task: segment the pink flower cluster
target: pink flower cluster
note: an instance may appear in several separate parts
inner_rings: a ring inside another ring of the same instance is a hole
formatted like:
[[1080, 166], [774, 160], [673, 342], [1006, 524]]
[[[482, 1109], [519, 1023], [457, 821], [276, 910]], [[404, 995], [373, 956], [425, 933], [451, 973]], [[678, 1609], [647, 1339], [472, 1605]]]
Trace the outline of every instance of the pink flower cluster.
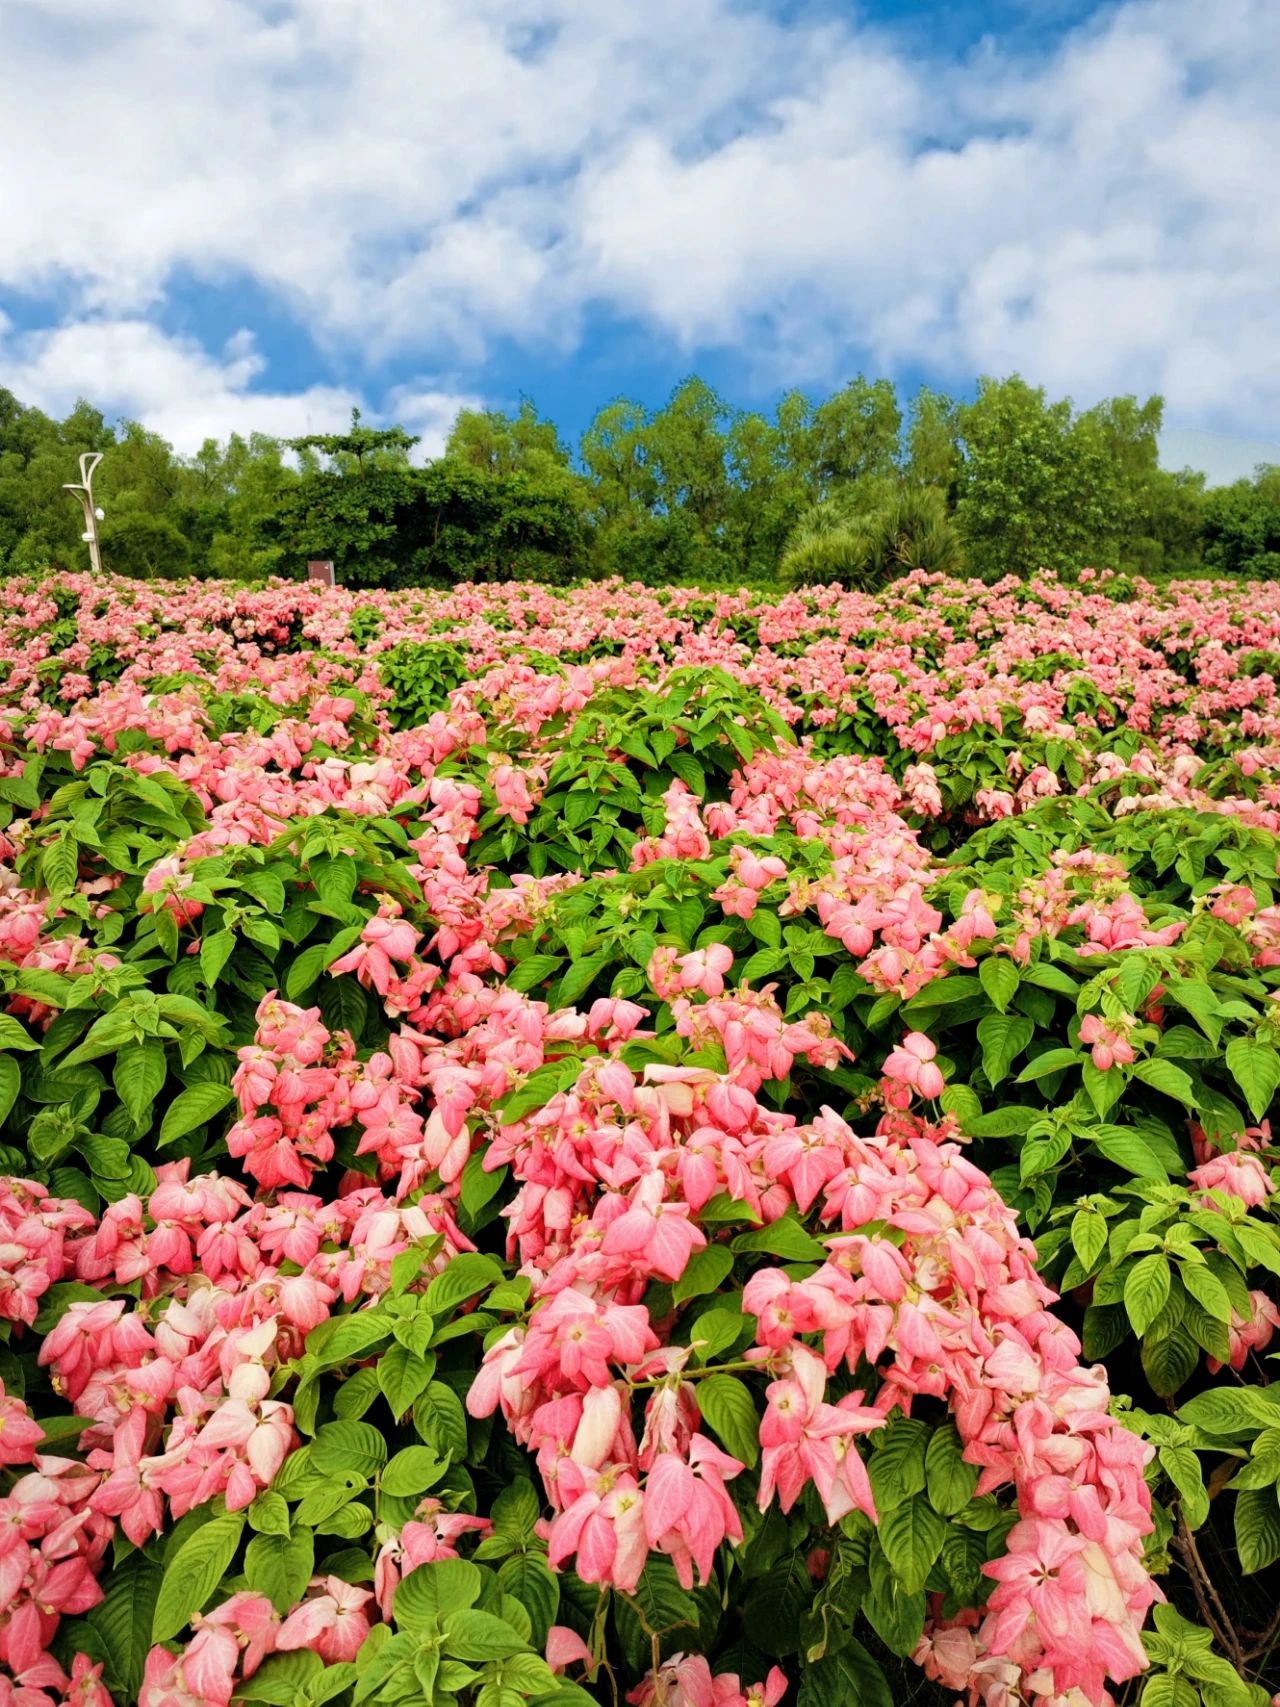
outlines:
[[91, 1497], [99, 1479], [76, 1460], [39, 1452], [44, 1433], [21, 1400], [7, 1394], [0, 1381], [0, 1465], [13, 1467], [16, 1477], [0, 1494], [0, 1668], [0, 1701], [22, 1707], [112, 1707], [100, 1680], [101, 1669], [78, 1653], [68, 1675], [47, 1650], [62, 1618], [84, 1613], [103, 1598], [96, 1578], [114, 1526], [93, 1509]]
[[[552, 1564], [572, 1560], [581, 1578], [633, 1589], [651, 1550], [668, 1555], [685, 1585], [707, 1578], [715, 1548], [741, 1538], [740, 1521], [726, 1487], [743, 1469], [704, 1433], [688, 1349], [660, 1341], [641, 1299], [653, 1273], [674, 1281], [709, 1240], [697, 1212], [716, 1192], [727, 1192], [768, 1224], [792, 1206], [837, 1224], [824, 1264], [803, 1281], [766, 1266], [748, 1281], [743, 1306], [758, 1319], [757, 1342], [745, 1359], [766, 1374], [759, 1502], [789, 1508], [812, 1483], [833, 1524], [850, 1511], [876, 1512], [857, 1439], [922, 1394], [949, 1402], [970, 1461], [982, 1467], [981, 1492], [1011, 1483], [1023, 1514], [985, 1619], [976, 1625], [931, 1629], [920, 1657], [947, 1683], [996, 1704], [1011, 1687], [1048, 1700], [1079, 1688], [1093, 1702], [1145, 1664], [1137, 1631], [1157, 1591], [1142, 1568], [1142, 1538], [1152, 1524], [1143, 1468], [1150, 1449], [1109, 1419], [1104, 1374], [1079, 1368], [1079, 1342], [1046, 1308], [1053, 1296], [1035, 1276], [1032, 1252], [988, 1181], [939, 1130], [902, 1115], [887, 1117], [875, 1139], [859, 1139], [829, 1111], [806, 1126], [755, 1101], [788, 1027], [773, 1033], [758, 1064], [739, 993], [710, 999], [681, 1015], [693, 1036], [712, 1031], [724, 1043], [729, 1072], [650, 1066], [639, 1077], [616, 1057], [586, 1064], [575, 1086], [491, 1141], [485, 1166], [510, 1164], [520, 1189], [509, 1211], [512, 1243], [534, 1285], [532, 1317], [492, 1346], [467, 1403], [477, 1416], [499, 1408], [517, 1437], [534, 1453], [554, 1515], [547, 1532]], [[832, 1376], [871, 1366], [877, 1391], [827, 1398]], [[1055, 1596], [1046, 1598], [1034, 1573], [1071, 1560]], [[872, 1221], [897, 1235], [857, 1233]], [[965, 1671], [952, 1658], [964, 1642]]]

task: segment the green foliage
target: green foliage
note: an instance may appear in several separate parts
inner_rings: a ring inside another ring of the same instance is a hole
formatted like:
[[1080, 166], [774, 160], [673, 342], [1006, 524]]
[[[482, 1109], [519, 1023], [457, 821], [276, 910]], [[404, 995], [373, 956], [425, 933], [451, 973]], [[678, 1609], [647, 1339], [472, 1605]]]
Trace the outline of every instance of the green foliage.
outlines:
[[920, 568], [932, 573], [953, 573], [960, 568], [960, 537], [947, 512], [945, 495], [937, 486], [893, 483], [879, 493], [869, 494], [869, 507], [856, 510], [857, 492], [843, 503], [831, 500], [807, 513], [788, 540], [779, 565], [783, 583], [806, 584], [834, 581], [857, 590], [874, 591], [896, 575]]
[[820, 402], [789, 392], [771, 414], [734, 409], [701, 379], [687, 378], [660, 409], [618, 398], [597, 413], [573, 451], [527, 398], [514, 410], [462, 409], [439, 459], [414, 467], [415, 437], [397, 426], [367, 427], [354, 410], [350, 429], [279, 442], [259, 433], [181, 457], [160, 436], [129, 420], [112, 429], [84, 402], [59, 423], [0, 391], [0, 572], [30, 573], [85, 564], [79, 512], [63, 488], [82, 449], [105, 452], [95, 489], [107, 513], [101, 532], [105, 567], [137, 577], [303, 575], [308, 558], [333, 558], [345, 584], [369, 587], [516, 579], [550, 582], [615, 575], [649, 584], [746, 585], [783, 577], [797, 585], [829, 578], [855, 588], [875, 588], [907, 566], [983, 577], [1093, 567], [1152, 577], [1205, 564], [1218, 573], [1271, 577], [1280, 572], [1280, 476], [1274, 469], [1206, 494], [1203, 476], [1158, 468], [1161, 399], [1115, 398], [1079, 412], [1017, 378], [984, 379], [970, 404], [921, 388], [904, 413], [891, 382], [857, 377]]
[[1242, 480], [1209, 493], [1204, 506], [1204, 556], [1206, 564], [1225, 573], [1273, 579], [1280, 577], [1280, 468], [1260, 468], [1252, 480]]

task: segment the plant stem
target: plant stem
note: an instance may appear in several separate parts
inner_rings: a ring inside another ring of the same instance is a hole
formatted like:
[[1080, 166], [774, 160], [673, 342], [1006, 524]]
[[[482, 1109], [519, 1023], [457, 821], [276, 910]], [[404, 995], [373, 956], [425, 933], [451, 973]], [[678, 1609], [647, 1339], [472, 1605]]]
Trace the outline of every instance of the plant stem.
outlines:
[[1245, 1660], [1234, 1626], [1203, 1563], [1192, 1532], [1180, 1511], [1178, 1520], [1179, 1546], [1202, 1614], [1236, 1669], [1242, 1676]]

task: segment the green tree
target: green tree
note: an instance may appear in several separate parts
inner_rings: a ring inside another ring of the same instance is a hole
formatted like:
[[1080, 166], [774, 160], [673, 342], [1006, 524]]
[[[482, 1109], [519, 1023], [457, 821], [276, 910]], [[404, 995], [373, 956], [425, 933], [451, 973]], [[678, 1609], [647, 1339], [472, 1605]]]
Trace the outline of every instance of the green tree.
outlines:
[[319, 466], [335, 474], [366, 474], [381, 470], [406, 470], [410, 466], [409, 453], [419, 440], [399, 426], [381, 429], [369, 428], [361, 424], [361, 410], [352, 408], [350, 430], [340, 434], [310, 434], [287, 441], [291, 448], [307, 459], [319, 459]]
[[869, 381], [860, 375], [813, 410], [807, 430], [799, 437], [800, 472], [818, 499], [857, 482], [891, 476], [896, 470], [902, 419], [893, 384], [888, 380]]
[[1150, 489], [1156, 467], [1156, 438], [1161, 412], [1160, 400], [1119, 399], [1076, 416], [1069, 399], [1049, 403], [1044, 392], [1017, 377], [980, 381], [976, 400], [959, 411], [962, 457], [958, 482], [957, 518], [971, 570], [989, 580], [1007, 573], [1026, 575], [1042, 567], [1074, 569], [1124, 564], [1151, 510]]
[[905, 478], [912, 485], [936, 488], [942, 492], [951, 508], [955, 505], [961, 462], [959, 405], [950, 397], [922, 386], [910, 405], [906, 434]]
[[137, 509], [127, 509], [105, 519], [99, 529], [104, 568], [111, 572], [143, 579], [178, 579], [191, 572], [192, 552], [189, 540], [170, 518]]
[[518, 472], [545, 475], [555, 468], [570, 471], [570, 454], [553, 423], [541, 418], [532, 402], [525, 397], [514, 417], [499, 410], [460, 410], [445, 445], [445, 457], [485, 473], [508, 474]]
[[847, 500], [831, 499], [807, 512], [790, 535], [780, 561], [781, 578], [790, 585], [832, 581], [860, 590], [873, 591], [895, 577], [918, 568], [935, 573], [956, 573], [961, 565], [960, 537], [949, 515], [944, 494], [937, 487], [886, 484], [876, 505], [859, 510]]
[[1209, 492], [1204, 503], [1204, 562], [1209, 566], [1227, 574], [1256, 576], [1271, 579], [1280, 578], [1280, 466], [1261, 466], [1252, 477]]
[[806, 508], [805, 488], [787, 459], [785, 439], [780, 426], [757, 413], [742, 412], [732, 418], [727, 437], [729, 492], [724, 552], [731, 574], [745, 581], [774, 579], [787, 538]]

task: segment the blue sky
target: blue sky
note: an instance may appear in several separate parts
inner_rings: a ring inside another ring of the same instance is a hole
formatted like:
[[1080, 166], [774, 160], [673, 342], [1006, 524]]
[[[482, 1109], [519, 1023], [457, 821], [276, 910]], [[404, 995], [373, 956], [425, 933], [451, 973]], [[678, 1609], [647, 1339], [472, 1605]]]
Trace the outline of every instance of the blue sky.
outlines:
[[356, 403], [373, 419], [403, 419], [437, 450], [459, 405], [532, 399], [571, 436], [619, 393], [658, 405], [687, 372], [701, 372], [735, 405], [768, 408], [792, 385], [822, 394], [858, 371], [969, 393], [978, 374], [1018, 372], [1083, 404], [1119, 391], [1166, 396], [1166, 456], [1227, 478], [1280, 453], [1280, 206], [1271, 189], [1280, 174], [1280, 47], [1272, 0], [867, 0], [174, 0], [3, 0], [0, 24], [0, 384], [54, 412], [86, 394], [109, 411], [141, 418], [185, 449], [232, 431], [304, 432], [339, 424]]

